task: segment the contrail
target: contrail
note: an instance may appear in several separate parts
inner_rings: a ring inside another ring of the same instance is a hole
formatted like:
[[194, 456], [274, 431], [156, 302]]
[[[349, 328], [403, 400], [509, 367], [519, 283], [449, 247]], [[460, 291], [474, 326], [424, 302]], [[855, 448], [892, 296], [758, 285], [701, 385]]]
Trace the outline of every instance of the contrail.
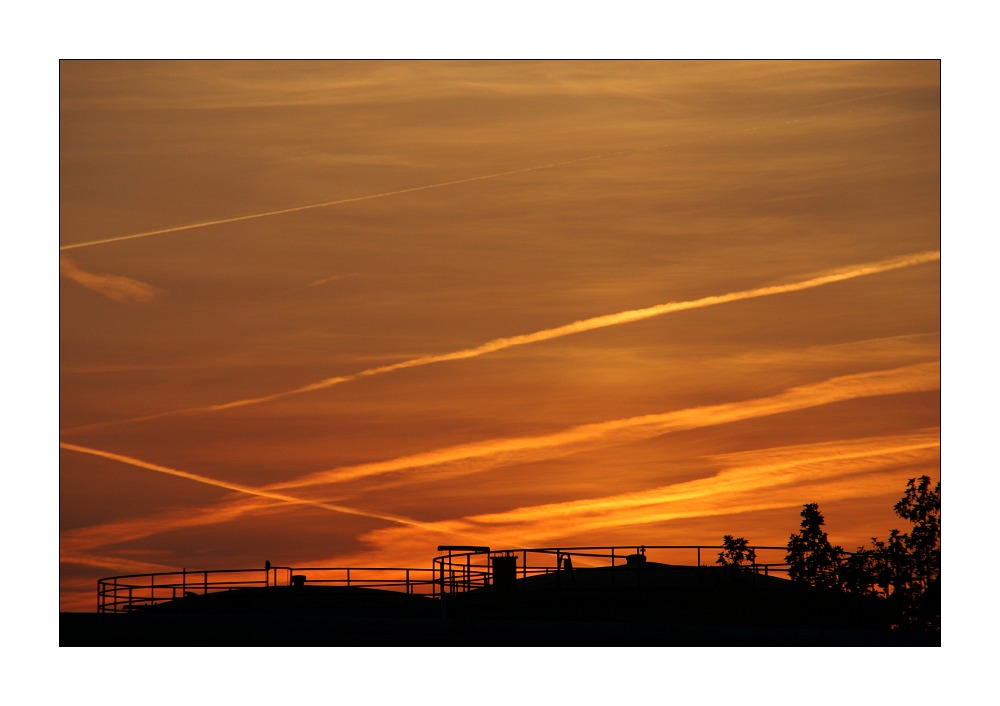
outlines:
[[[256, 488], [249, 495], [197, 510], [188, 509], [68, 531], [61, 536], [65, 552], [87, 552], [108, 544], [139, 539], [159, 532], [225, 522], [266, 507], [268, 499], [282, 499], [287, 490], [311, 488], [393, 474], [397, 480], [375, 486], [380, 491], [406, 481], [407, 472], [418, 471], [411, 481], [437, 480], [490, 470], [501, 464], [530, 463], [616, 444], [642, 440], [667, 433], [702, 428], [806, 409], [853, 399], [938, 389], [940, 372], [938, 363], [922, 363], [893, 369], [848, 375], [790, 388], [774, 396], [580, 425], [543, 435], [492, 439], [432, 450], [406, 456], [352, 466], [343, 466]], [[727, 465], [760, 465], [765, 462], [776, 468], [802, 466], [800, 447], [784, 448], [716, 456]], [[64, 443], [63, 447], [158, 471], [231, 489], [233, 485], [107, 452]], [[445, 532], [451, 525], [439, 521], [427, 523]], [[809, 449], [839, 446], [839, 442], [801, 447]], [[884, 454], [887, 446], [869, 439], [865, 444], [873, 444]], [[925, 430], [916, 434], [923, 440], [931, 433]], [[455, 528], [455, 534], [461, 534], [467, 528]]]
[[[702, 137], [655, 145], [650, 147], [636, 148], [591, 155], [555, 162], [460, 179], [361, 196], [334, 200], [239, 216], [222, 218], [84, 242], [60, 246], [60, 250], [68, 250], [191, 230], [226, 224], [369, 200], [434, 189], [558, 167], [579, 162], [653, 151], [679, 144], [688, 144], [706, 141], [710, 138]], [[807, 107], [818, 107], [871, 99], [899, 93], [901, 89], [816, 104]], [[777, 114], [790, 112], [782, 111]]]
[[340, 513], [379, 519], [403, 525], [434, 530], [432, 525], [405, 517], [362, 510], [340, 505], [305, 499], [229, 481], [224, 481], [193, 473], [151, 463], [127, 456], [60, 441], [60, 448], [76, 452], [100, 457], [141, 468], [182, 478], [204, 484], [259, 497], [286, 503], [307, 505]]
[[191, 230], [232, 223], [269, 217], [357, 202], [440, 188], [479, 181], [494, 179], [506, 176], [553, 168], [583, 161], [601, 159], [626, 154], [633, 154], [660, 149], [669, 145], [665, 144], [652, 147], [632, 149], [574, 158], [567, 160], [489, 174], [408, 188], [293, 207], [233, 217], [228, 217], [131, 234], [60, 246], [61, 251]]
[[74, 433], [121, 424], [152, 420], [172, 416], [200, 414], [259, 404], [298, 394], [320, 390], [362, 378], [439, 363], [473, 358], [506, 349], [550, 340], [570, 335], [643, 320], [681, 311], [707, 307], [744, 300], [800, 291], [869, 275], [877, 274], [939, 260], [941, 251], [925, 251], [836, 270], [793, 283], [761, 287], [691, 300], [673, 302], [580, 320], [560, 326], [506, 338], [498, 338], [476, 346], [448, 353], [423, 356], [342, 376], [332, 377], [290, 390], [213, 405], [177, 410], [112, 422], [85, 425], [66, 430], [62, 433]]
[[[935, 467], [939, 464], [939, 436], [937, 428], [896, 435], [755, 450], [749, 454], [709, 457], [722, 460], [724, 466], [713, 474], [700, 478], [616, 494], [518, 507], [487, 514], [471, 515], [436, 521], [435, 525], [473, 539], [475, 543], [493, 546], [563, 546], [586, 533], [613, 531], [681, 520], [722, 516], [800, 506], [804, 498], [820, 498], [825, 502], [890, 493], [898, 489], [903, 472], [913, 476], [913, 470], [901, 471], [904, 466]], [[433, 539], [413, 530], [393, 526], [374, 529], [358, 538], [369, 548], [351, 559], [355, 562], [369, 565], [398, 563], [407, 559], [392, 557], [396, 553], [416, 555]]]
[[426, 473], [431, 469], [445, 467], [444, 472], [434, 474], [434, 480], [487, 470], [501, 461], [505, 463], [530, 462], [561, 456], [591, 448], [647, 439], [667, 433], [727, 424], [745, 420], [802, 410], [855, 399], [933, 390], [939, 388], [940, 367], [937, 362], [915, 364], [892, 369], [845, 375], [790, 388], [771, 396], [579, 425], [540, 435], [491, 439], [432, 450], [386, 460], [324, 470], [268, 486], [269, 490], [281, 490], [347, 482], [369, 477], [418, 470]]

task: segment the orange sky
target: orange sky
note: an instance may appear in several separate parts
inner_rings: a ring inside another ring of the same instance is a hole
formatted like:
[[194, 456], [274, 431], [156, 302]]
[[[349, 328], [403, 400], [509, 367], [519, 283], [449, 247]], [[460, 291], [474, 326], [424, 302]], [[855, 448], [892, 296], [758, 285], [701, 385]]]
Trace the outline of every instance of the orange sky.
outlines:
[[437, 545], [716, 544], [729, 533], [759, 544], [785, 544], [805, 502], [819, 502], [832, 540], [850, 550], [900, 524], [890, 510], [911, 476], [940, 474], [940, 87], [938, 62], [63, 62], [60, 66], [60, 573], [62, 609], [94, 610], [96, 577], [161, 570], [352, 564], [429, 566]]

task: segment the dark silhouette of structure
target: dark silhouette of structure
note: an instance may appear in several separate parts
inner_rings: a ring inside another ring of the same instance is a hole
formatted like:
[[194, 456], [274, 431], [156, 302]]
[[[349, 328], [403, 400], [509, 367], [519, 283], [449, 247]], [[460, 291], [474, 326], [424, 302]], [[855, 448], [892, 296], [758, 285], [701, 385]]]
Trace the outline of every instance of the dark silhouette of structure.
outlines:
[[482, 546], [441, 546], [429, 569], [296, 567], [264, 565], [264, 569], [207, 571], [110, 577], [99, 581], [97, 614], [63, 613], [60, 638], [61, 645], [627, 645], [940, 645], [940, 635], [890, 630], [880, 599], [796, 584], [786, 578], [788, 567], [779, 555], [786, 547], [752, 547], [751, 564], [733, 572], [732, 567], [702, 565], [702, 549], [717, 550], [721, 547], [647, 545], [634, 547], [589, 547], [492, 550]]

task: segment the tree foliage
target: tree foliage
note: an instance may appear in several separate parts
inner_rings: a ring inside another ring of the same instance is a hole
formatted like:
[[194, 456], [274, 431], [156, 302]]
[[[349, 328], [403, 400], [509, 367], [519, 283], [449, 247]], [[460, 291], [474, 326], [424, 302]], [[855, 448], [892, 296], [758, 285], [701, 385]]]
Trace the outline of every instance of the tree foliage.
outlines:
[[724, 535], [722, 545], [724, 550], [719, 553], [716, 563], [723, 566], [727, 566], [739, 568], [747, 561], [754, 562], [754, 550], [748, 545], [748, 541], [744, 538], [740, 537], [735, 538], [731, 535]]
[[939, 481], [932, 489], [928, 475], [909, 480], [903, 496], [894, 506], [895, 514], [913, 525], [909, 532], [891, 531], [889, 540], [883, 545], [873, 538], [877, 548], [882, 548], [888, 576], [887, 594], [900, 618], [900, 625], [911, 628], [940, 630], [941, 497]]
[[804, 505], [799, 533], [790, 536], [786, 558], [792, 581], [812, 586], [838, 588], [846, 592], [877, 597], [885, 600], [895, 626], [923, 630], [940, 630], [941, 510], [940, 481], [932, 488], [929, 476], [909, 479], [903, 496], [894, 506], [895, 515], [911, 524], [909, 531], [891, 530], [885, 540], [872, 537], [871, 548], [860, 547], [853, 553], [845, 553], [840, 547], [832, 546], [822, 528], [824, 520], [816, 504]]
[[817, 587], [832, 588], [839, 586], [838, 569], [843, 551], [841, 547], [831, 545], [826, 532], [822, 528], [825, 521], [816, 503], [805, 504], [801, 514], [802, 518], [799, 533], [790, 535], [785, 560], [789, 565], [789, 576], [793, 582]]

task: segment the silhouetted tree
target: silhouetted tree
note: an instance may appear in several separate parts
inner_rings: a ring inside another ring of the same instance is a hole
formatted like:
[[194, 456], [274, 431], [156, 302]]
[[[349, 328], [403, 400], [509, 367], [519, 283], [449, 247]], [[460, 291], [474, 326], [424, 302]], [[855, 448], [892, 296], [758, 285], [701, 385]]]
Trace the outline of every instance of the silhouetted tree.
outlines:
[[876, 558], [874, 550], [858, 547], [857, 551], [846, 556], [842, 561], [838, 571], [841, 587], [847, 592], [863, 595], [878, 595], [875, 564]]
[[914, 526], [910, 532], [902, 536], [902, 542], [909, 556], [909, 578], [912, 585], [921, 591], [925, 590], [939, 577], [941, 560], [940, 549], [941, 524], [940, 517], [941, 504], [940, 481], [930, 491], [930, 477], [922, 476], [918, 482], [914, 479], [909, 479], [904, 496], [893, 508], [898, 516], [911, 522]]
[[754, 550], [750, 548], [746, 539], [741, 537], [735, 538], [731, 535], [724, 535], [722, 544], [724, 551], [719, 553], [716, 563], [723, 566], [728, 566], [740, 568], [745, 561], [754, 561]]
[[840, 576], [842, 589], [854, 593], [875, 595], [885, 598], [897, 626], [929, 630], [940, 630], [940, 482], [931, 490], [929, 477], [923, 476], [919, 479], [909, 479], [903, 498], [893, 506], [897, 516], [912, 523], [912, 529], [907, 533], [893, 528], [885, 541], [872, 537], [873, 547], [869, 549], [861, 548], [842, 563]]
[[826, 532], [821, 529], [825, 521], [816, 504], [805, 504], [801, 515], [803, 519], [798, 533], [790, 535], [785, 560], [789, 565], [789, 577], [794, 582], [819, 587], [830, 588], [839, 586], [838, 568], [843, 551], [841, 547], [831, 545]]
[[906, 552], [899, 530], [892, 529], [886, 542], [872, 537], [873, 546], [869, 549], [858, 547], [857, 551], [843, 559], [840, 569], [841, 586], [845, 591], [858, 594], [879, 596], [884, 598], [889, 596], [895, 586], [900, 585], [899, 569], [907, 563]]
[[909, 628], [940, 630], [940, 536], [941, 532], [940, 513], [940, 481], [931, 489], [929, 476], [923, 476], [919, 479], [909, 479], [903, 497], [893, 508], [899, 517], [912, 523], [911, 531], [902, 533], [894, 529], [886, 546], [886, 562], [891, 576], [889, 598], [900, 618], [900, 624]]

